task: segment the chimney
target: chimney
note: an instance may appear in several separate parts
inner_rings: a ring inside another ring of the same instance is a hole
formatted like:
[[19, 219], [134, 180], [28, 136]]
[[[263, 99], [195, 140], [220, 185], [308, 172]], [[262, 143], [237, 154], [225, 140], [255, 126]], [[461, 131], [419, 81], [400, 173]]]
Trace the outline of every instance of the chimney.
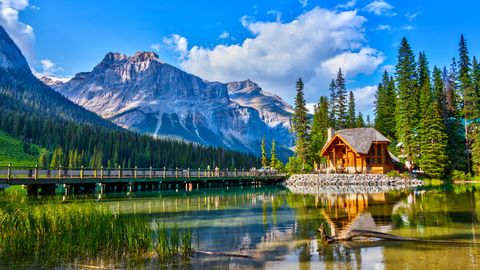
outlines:
[[333, 137], [335, 133], [335, 130], [332, 128], [328, 128], [327, 131], [327, 142], [330, 142]]

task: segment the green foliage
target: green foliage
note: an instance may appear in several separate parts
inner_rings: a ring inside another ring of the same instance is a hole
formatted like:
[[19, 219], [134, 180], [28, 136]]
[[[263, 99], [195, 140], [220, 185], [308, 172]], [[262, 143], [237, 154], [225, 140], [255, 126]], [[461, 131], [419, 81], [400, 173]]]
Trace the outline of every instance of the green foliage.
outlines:
[[347, 115], [346, 124], [347, 128], [355, 128], [356, 126], [356, 121], [355, 104], [355, 100], [354, 95], [352, 91], [350, 91], [349, 94], [348, 108]]
[[445, 132], [445, 128], [440, 109], [436, 100], [433, 104], [429, 106], [425, 117], [422, 118], [422, 131], [420, 146], [420, 166], [426, 175], [432, 178], [442, 178], [446, 170], [447, 162], [448, 156], [447, 158], [446, 150], [448, 139], [447, 135]]
[[[22, 111], [22, 108], [10, 109], [6, 105], [12, 105], [0, 102], [0, 130], [15, 138], [23, 138], [31, 144], [43, 147], [52, 152], [51, 156], [44, 150], [38, 148], [38, 153], [44, 153], [43, 157], [36, 156], [30, 157], [23, 155], [21, 159], [15, 159], [15, 154], [8, 156], [9, 160], [16, 165], [21, 165], [21, 160], [28, 160], [28, 165], [34, 165], [40, 159], [46, 165], [57, 165], [77, 167], [84, 166], [119, 166], [158, 167], [205, 167], [209, 165], [213, 167], [217, 166], [221, 168], [243, 168], [257, 167], [260, 162], [258, 157], [235, 151], [226, 150], [221, 148], [209, 147], [179, 141], [155, 139], [148, 135], [142, 135], [124, 130], [113, 130], [102, 126], [78, 123], [46, 117], [34, 112]], [[17, 149], [21, 150], [23, 146], [20, 144]], [[1, 154], [4, 148], [0, 148]], [[8, 152], [15, 153], [9, 149]]]
[[475, 130], [474, 139], [471, 150], [472, 162], [472, 168], [474, 172], [478, 175], [480, 174], [480, 131], [478, 127], [478, 125]]
[[177, 261], [181, 258], [186, 259], [190, 258], [193, 252], [192, 245], [192, 235], [190, 230], [180, 229], [176, 225], [169, 230], [166, 228], [165, 224], [161, 225], [157, 221], [156, 228], [156, 239], [154, 247], [156, 253], [158, 257], [161, 262], [173, 262]]
[[397, 170], [391, 170], [393, 171], [389, 171], [386, 175], [388, 177], [401, 177], [401, 175], [399, 171]]
[[363, 115], [360, 111], [356, 119], [356, 127], [358, 128], [362, 128], [366, 126], [364, 125], [366, 125], [364, 120]]
[[270, 167], [275, 169], [279, 169], [277, 167], [279, 163], [281, 163], [282, 162], [278, 160], [276, 152], [276, 146], [275, 139], [272, 139], [271, 147], [270, 160]]
[[34, 144], [28, 142], [24, 142], [1, 131], [0, 132], [0, 165], [5, 166], [11, 163], [12, 165], [29, 166], [34, 166], [37, 162], [40, 155], [43, 155], [46, 150]]
[[291, 157], [290, 157], [286, 165], [286, 170], [287, 172], [292, 174], [301, 173], [306, 173], [312, 171], [312, 168], [310, 164], [308, 163], [304, 163], [302, 159], [297, 156], [293, 156]]
[[306, 103], [303, 91], [304, 85], [300, 77], [296, 84], [296, 88], [297, 92], [295, 99], [295, 111], [293, 117], [293, 128], [296, 135], [296, 151], [295, 155], [299, 157], [305, 164], [308, 160], [308, 151], [309, 133], [310, 129], [309, 120], [307, 117], [307, 112]]
[[268, 165], [268, 161], [266, 153], [265, 136], [262, 138], [261, 147], [261, 161], [262, 167], [267, 167]]
[[335, 118], [336, 118], [337, 129], [343, 129], [347, 127], [347, 121], [348, 117], [347, 112], [347, 91], [345, 83], [345, 79], [341, 69], [338, 70], [336, 81], [335, 79], [336, 91], [335, 98], [336, 98], [334, 106], [334, 110], [336, 114]]
[[337, 98], [337, 87], [333, 78], [332, 80], [329, 87], [330, 94], [329, 105], [329, 109], [330, 109], [329, 113], [330, 127], [336, 129], [337, 127], [337, 122], [336, 118], [337, 114], [336, 110]]
[[454, 180], [462, 181], [469, 180], [471, 177], [471, 175], [466, 173], [463, 171], [461, 171], [455, 170], [451, 172], [451, 179]]
[[416, 69], [415, 57], [411, 48], [406, 38], [403, 37], [398, 54], [398, 61], [396, 67], [396, 79], [398, 90], [398, 97], [396, 105], [396, 134], [399, 141], [403, 143], [403, 147], [407, 160], [413, 163], [416, 158], [416, 131], [418, 123], [419, 94], [418, 87], [418, 79]]
[[319, 163], [321, 159], [320, 154], [321, 151], [326, 142], [327, 138], [327, 132], [330, 123], [329, 118], [329, 106], [327, 97], [321, 96], [318, 104], [316, 105], [314, 114], [311, 134], [310, 151], [312, 159], [318, 163]]
[[377, 130], [388, 138], [394, 141], [395, 135], [395, 107], [396, 101], [395, 86], [393, 78], [391, 78], [387, 71], [384, 71], [382, 83], [380, 83], [377, 89], [376, 95], [375, 108], [375, 118], [374, 125]]
[[476, 92], [473, 83], [471, 71], [471, 65], [470, 58], [468, 52], [466, 41], [463, 35], [461, 35], [459, 46], [459, 70], [460, 92], [463, 93], [463, 115], [467, 120], [471, 120], [479, 117], [479, 99], [478, 92]]

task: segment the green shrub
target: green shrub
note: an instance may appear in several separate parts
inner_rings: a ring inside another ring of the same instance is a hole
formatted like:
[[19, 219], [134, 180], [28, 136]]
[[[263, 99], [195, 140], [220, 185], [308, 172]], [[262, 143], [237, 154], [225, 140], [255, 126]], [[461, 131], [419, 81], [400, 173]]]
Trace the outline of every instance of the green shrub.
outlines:
[[388, 177], [401, 177], [401, 175], [399, 171], [397, 170], [391, 170], [393, 171], [389, 171], [386, 175]]
[[454, 170], [451, 174], [451, 179], [454, 180], [463, 181], [471, 179], [471, 174], [469, 173], [467, 174], [463, 171]]

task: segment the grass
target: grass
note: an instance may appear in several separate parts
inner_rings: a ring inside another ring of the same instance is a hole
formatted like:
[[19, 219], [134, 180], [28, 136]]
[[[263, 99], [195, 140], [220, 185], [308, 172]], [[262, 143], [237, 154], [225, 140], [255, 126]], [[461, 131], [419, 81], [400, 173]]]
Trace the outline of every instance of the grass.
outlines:
[[42, 262], [47, 267], [55, 266], [59, 260], [59, 256], [65, 260], [87, 260], [102, 259], [135, 261], [149, 259], [157, 256], [163, 262], [173, 262], [189, 258], [192, 252], [191, 247], [191, 235], [189, 231], [181, 230], [176, 227], [170, 230], [160, 226], [153, 227], [146, 216], [122, 215], [113, 214], [110, 210], [98, 206], [93, 203], [63, 203], [57, 200], [43, 201], [34, 201], [15, 190], [0, 195], [0, 258], [7, 261], [12, 258], [25, 258], [37, 262]]
[[28, 153], [24, 151], [24, 146], [23, 142], [19, 139], [11, 136], [1, 131], [0, 132], [0, 166], [5, 166], [10, 163], [16, 166], [33, 166], [38, 163], [38, 158], [41, 153], [47, 150], [36, 145], [31, 144]]

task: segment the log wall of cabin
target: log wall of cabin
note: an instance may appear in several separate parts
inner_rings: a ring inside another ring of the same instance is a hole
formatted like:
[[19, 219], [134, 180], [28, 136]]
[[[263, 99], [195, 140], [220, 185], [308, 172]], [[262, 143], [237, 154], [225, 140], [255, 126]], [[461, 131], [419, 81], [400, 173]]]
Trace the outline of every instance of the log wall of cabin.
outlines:
[[357, 154], [351, 149], [341, 140], [339, 138], [335, 138], [335, 140], [327, 153], [327, 166], [328, 170], [339, 170], [350, 173], [376, 173], [383, 174], [394, 169], [394, 165], [388, 157], [388, 145], [384, 142], [373, 143], [369, 153], [367, 155]]

